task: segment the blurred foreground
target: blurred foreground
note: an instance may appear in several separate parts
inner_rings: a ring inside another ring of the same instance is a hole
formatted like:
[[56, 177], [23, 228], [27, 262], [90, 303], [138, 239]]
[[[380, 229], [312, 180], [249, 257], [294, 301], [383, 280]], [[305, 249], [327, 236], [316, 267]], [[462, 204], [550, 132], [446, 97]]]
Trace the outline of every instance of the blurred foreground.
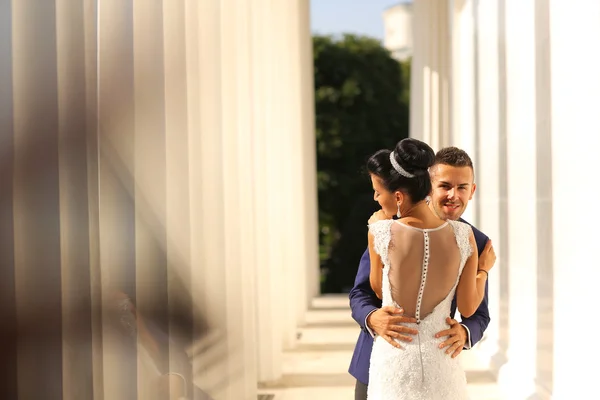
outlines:
[[256, 399], [257, 383], [279, 378], [283, 349], [295, 346], [297, 326], [302, 323], [308, 300], [318, 292], [318, 247], [311, 39], [309, 30], [307, 1], [237, 3], [228, 1], [187, 1], [79, 0], [53, 1], [17, 0], [0, 2], [0, 310], [3, 376], [0, 399], [149, 400], [181, 397], [204, 399], [203, 391], [216, 400]]

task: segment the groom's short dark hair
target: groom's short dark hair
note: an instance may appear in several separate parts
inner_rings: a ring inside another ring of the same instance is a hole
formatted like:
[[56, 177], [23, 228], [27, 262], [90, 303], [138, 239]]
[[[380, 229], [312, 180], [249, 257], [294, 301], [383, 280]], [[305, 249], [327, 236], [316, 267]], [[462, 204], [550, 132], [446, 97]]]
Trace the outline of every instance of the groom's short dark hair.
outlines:
[[455, 167], [465, 167], [467, 166], [474, 170], [473, 162], [467, 153], [463, 150], [456, 147], [445, 147], [437, 152], [435, 158], [434, 165], [441, 164], [447, 165]]

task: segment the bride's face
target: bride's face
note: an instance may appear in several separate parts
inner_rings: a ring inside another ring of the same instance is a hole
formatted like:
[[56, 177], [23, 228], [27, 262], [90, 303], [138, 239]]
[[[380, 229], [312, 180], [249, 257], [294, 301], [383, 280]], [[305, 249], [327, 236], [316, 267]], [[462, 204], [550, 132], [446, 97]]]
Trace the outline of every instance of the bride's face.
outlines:
[[382, 180], [375, 175], [371, 175], [372, 186], [374, 191], [374, 200], [377, 201], [388, 218], [392, 218], [397, 212], [397, 201], [398, 193], [393, 193], [387, 190], [383, 184]]

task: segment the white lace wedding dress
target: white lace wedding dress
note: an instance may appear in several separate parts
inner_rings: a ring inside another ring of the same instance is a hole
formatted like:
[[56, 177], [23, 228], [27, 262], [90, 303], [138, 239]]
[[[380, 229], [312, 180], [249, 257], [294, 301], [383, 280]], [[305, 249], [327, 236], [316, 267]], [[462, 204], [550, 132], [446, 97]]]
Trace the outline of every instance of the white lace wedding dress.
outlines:
[[414, 337], [412, 342], [399, 342], [405, 349], [397, 349], [380, 337], [375, 339], [371, 356], [368, 391], [368, 400], [463, 400], [468, 398], [466, 378], [457, 358], [452, 358], [437, 346], [444, 340], [433, 336], [438, 332], [449, 328], [446, 322], [462, 269], [473, 250], [469, 240], [471, 229], [467, 224], [450, 220], [436, 229], [420, 229], [392, 220], [382, 220], [370, 225], [369, 229], [374, 237], [374, 248], [383, 261], [382, 300], [383, 306], [403, 307], [405, 315], [415, 317], [419, 323], [407, 325], [418, 330], [419, 334]]

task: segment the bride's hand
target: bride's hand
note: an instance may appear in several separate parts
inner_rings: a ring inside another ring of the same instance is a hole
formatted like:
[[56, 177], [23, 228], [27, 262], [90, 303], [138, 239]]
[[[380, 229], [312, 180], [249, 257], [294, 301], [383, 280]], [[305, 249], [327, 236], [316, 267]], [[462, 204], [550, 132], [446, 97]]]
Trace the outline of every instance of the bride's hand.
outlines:
[[478, 264], [478, 270], [483, 270], [489, 272], [495, 264], [496, 258], [495, 252], [493, 248], [491, 240], [489, 240], [486, 244], [484, 249], [479, 257]]
[[382, 220], [390, 219], [384, 212], [383, 210], [379, 210], [372, 214], [368, 221], [368, 224], [371, 224], [379, 221]]

